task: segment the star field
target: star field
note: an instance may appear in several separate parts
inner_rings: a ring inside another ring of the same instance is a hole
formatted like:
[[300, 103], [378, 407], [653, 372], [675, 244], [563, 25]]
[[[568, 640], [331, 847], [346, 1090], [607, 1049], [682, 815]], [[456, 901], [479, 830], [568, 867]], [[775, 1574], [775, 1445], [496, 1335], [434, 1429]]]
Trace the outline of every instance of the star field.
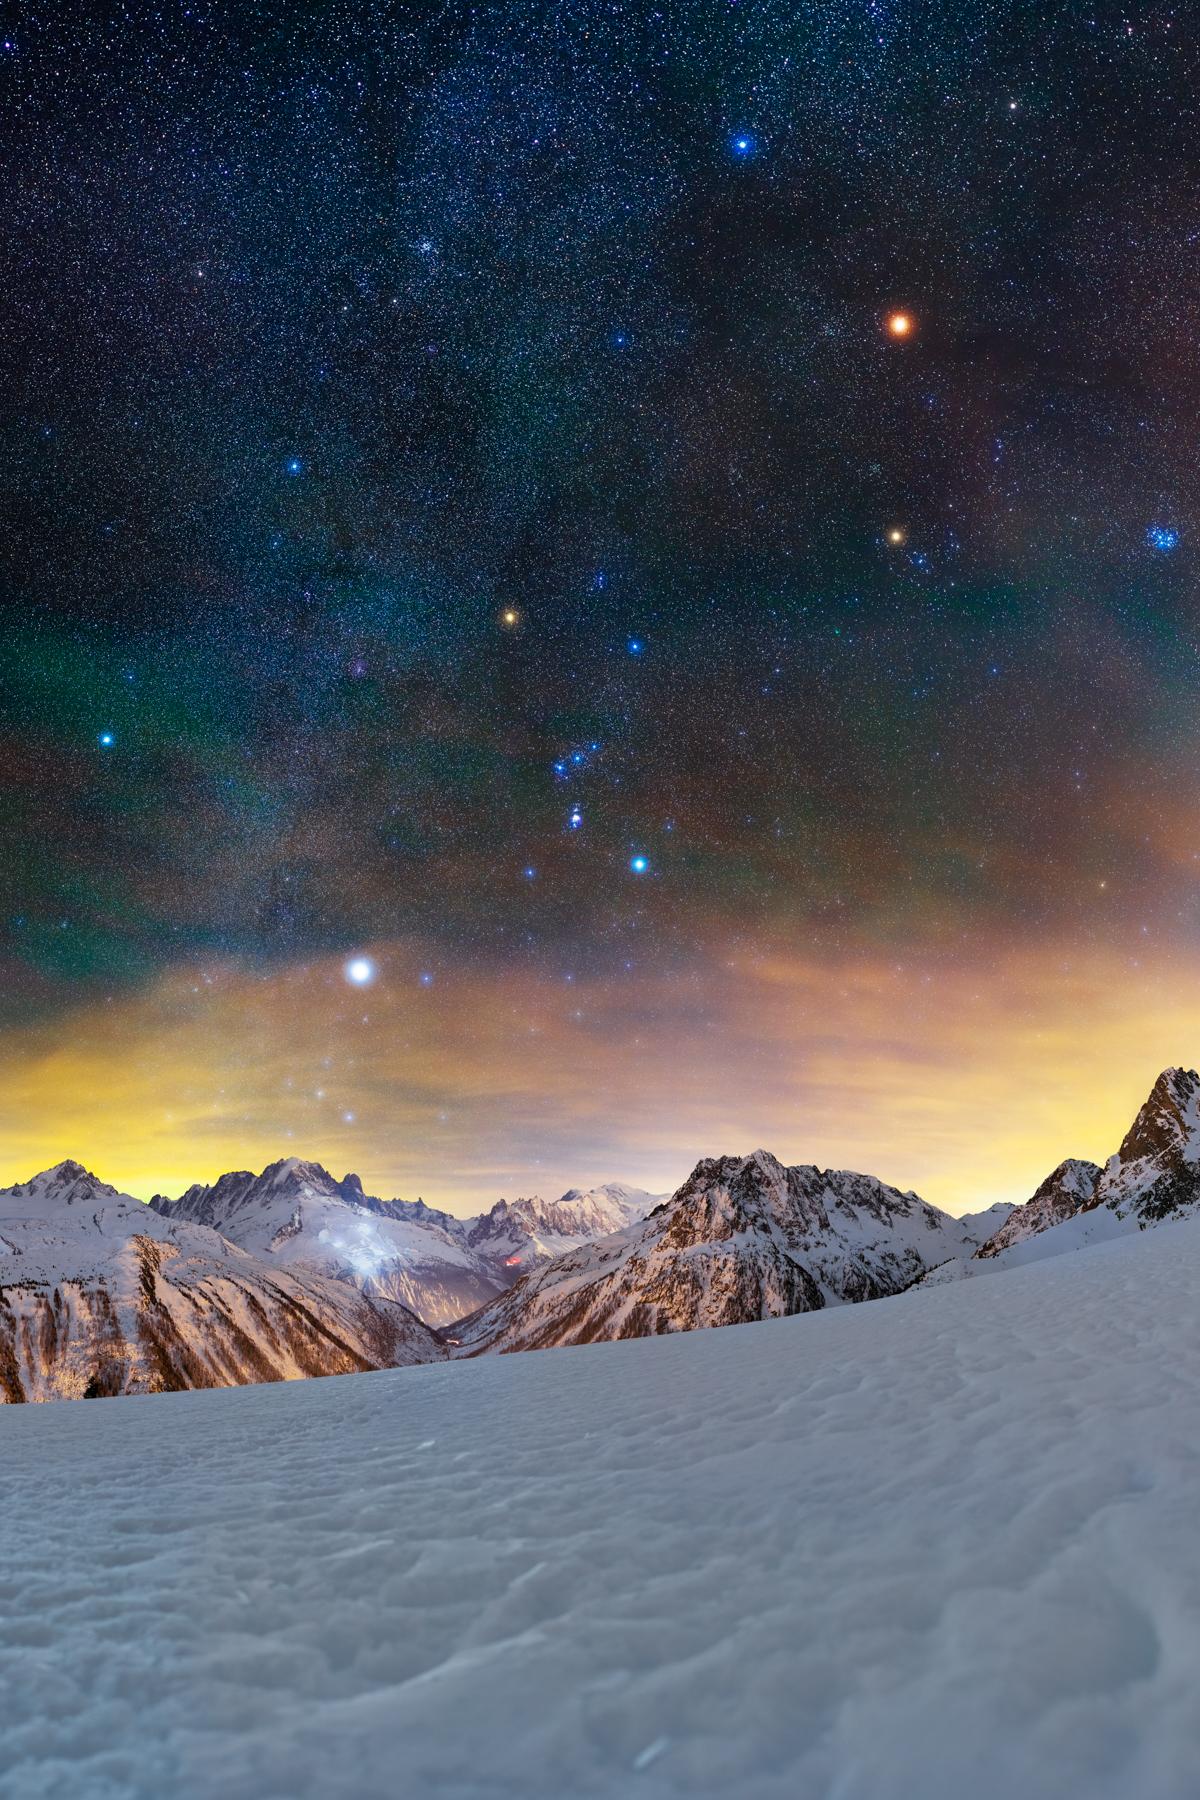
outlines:
[[[300, 1146], [400, 1190], [464, 1201], [508, 1183], [682, 1177], [691, 1156], [769, 1141], [781, 1154], [866, 1167], [948, 1201], [999, 1110], [1026, 1119], [1031, 1085], [1122, 1118], [1149, 1068], [1186, 1059], [1200, 956], [1196, 416], [1200, 392], [1200, 57], [1178, 13], [834, 5], [700, 4], [9, 8], [0, 38], [6, 328], [0, 339], [5, 859], [0, 867], [0, 1074], [11, 1096], [6, 1179], [64, 1145], [141, 1191]], [[1044, 1172], [1020, 1125], [995, 1179], [1002, 1198]]]

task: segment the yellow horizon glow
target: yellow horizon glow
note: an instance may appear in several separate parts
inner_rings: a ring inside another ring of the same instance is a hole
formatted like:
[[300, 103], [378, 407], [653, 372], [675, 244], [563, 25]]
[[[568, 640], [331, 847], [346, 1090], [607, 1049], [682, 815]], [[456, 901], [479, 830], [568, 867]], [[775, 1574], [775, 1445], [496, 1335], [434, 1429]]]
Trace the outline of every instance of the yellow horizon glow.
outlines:
[[368, 1192], [472, 1211], [498, 1197], [622, 1179], [658, 1192], [676, 1188], [700, 1157], [766, 1148], [786, 1162], [861, 1169], [957, 1213], [1027, 1196], [1061, 1159], [1075, 1155], [1101, 1161], [1115, 1149], [1162, 1066], [1194, 1061], [1200, 1026], [1196, 959], [1176, 952], [1135, 963], [1102, 949], [994, 952], [977, 963], [861, 953], [829, 966], [785, 948], [715, 953], [692, 976], [650, 976], [628, 990], [579, 980], [565, 992], [526, 973], [498, 971], [421, 988], [419, 948], [385, 943], [366, 947], [380, 973], [369, 992], [347, 987], [340, 958], [258, 974], [236, 968], [171, 974], [144, 992], [11, 1033], [0, 1042], [0, 1080], [8, 1103], [0, 1137], [0, 1184], [14, 1183], [69, 1155], [121, 1189], [144, 1198], [295, 1154], [360, 1174]]

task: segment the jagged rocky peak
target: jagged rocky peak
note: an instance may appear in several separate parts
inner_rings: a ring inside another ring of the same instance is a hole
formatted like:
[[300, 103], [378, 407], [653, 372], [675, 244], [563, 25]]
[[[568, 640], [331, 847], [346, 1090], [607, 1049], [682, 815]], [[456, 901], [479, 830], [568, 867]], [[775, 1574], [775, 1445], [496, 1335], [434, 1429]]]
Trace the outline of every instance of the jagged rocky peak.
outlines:
[[118, 1201], [125, 1198], [117, 1189], [102, 1181], [78, 1162], [68, 1159], [2, 1191], [3, 1199], [19, 1209], [22, 1202], [32, 1209], [53, 1210], [64, 1207], [93, 1206], [99, 1201]]
[[1160, 1075], [1116, 1155], [1110, 1158], [1098, 1182], [1094, 1204], [1108, 1206], [1121, 1217], [1135, 1216], [1142, 1224], [1151, 1224], [1167, 1218], [1187, 1216], [1200, 1208], [1200, 1075], [1191, 1069], [1169, 1068]]
[[973, 1249], [976, 1241], [950, 1216], [870, 1176], [807, 1165], [788, 1167], [761, 1148], [749, 1154], [703, 1159], [672, 1198], [620, 1231], [580, 1246], [525, 1274], [513, 1289], [454, 1327], [456, 1347], [465, 1355], [720, 1326], [899, 1293], [937, 1264]]
[[1049, 1229], [1089, 1206], [1094, 1198], [1101, 1173], [1099, 1166], [1083, 1159], [1070, 1158], [1065, 1160], [1045, 1179], [1027, 1202], [1013, 1209], [997, 1230], [975, 1253], [982, 1260], [993, 1258], [1013, 1245]]
[[1160, 1158], [1178, 1152], [1193, 1160], [1200, 1154], [1200, 1074], [1193, 1070], [1171, 1067], [1161, 1073], [1116, 1154], [1122, 1165], [1150, 1157]]
[[348, 1173], [340, 1182], [318, 1162], [291, 1156], [269, 1164], [258, 1176], [249, 1170], [229, 1171], [211, 1184], [194, 1184], [175, 1200], [156, 1195], [150, 1204], [163, 1215], [172, 1213], [205, 1223], [218, 1225], [238, 1209], [286, 1198], [290, 1200], [316, 1196], [341, 1199], [351, 1204], [369, 1205], [358, 1176]]
[[362, 1194], [362, 1183], [356, 1175], [347, 1175], [340, 1183], [322, 1164], [297, 1157], [289, 1157], [268, 1165], [258, 1179], [264, 1187], [278, 1191], [310, 1189], [320, 1193], [338, 1193], [341, 1198], [348, 1197], [346, 1190], [351, 1194]]

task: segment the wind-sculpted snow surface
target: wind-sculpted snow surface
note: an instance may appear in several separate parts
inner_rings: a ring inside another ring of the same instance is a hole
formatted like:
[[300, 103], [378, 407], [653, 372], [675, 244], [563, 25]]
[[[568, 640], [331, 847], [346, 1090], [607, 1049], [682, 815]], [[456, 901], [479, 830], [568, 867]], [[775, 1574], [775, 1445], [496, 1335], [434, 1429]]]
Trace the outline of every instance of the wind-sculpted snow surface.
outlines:
[[463, 1354], [530, 1349], [720, 1326], [815, 1310], [827, 1304], [873, 1299], [900, 1291], [945, 1259], [971, 1254], [978, 1240], [958, 1220], [869, 1176], [802, 1165], [787, 1169], [768, 1153], [703, 1160], [677, 1194], [640, 1224], [574, 1250], [524, 1278], [517, 1287], [452, 1328]]
[[0, 1502], [5, 1548], [0, 1633], [0, 1792], [17, 1800], [325, 1800], [328, 1795], [438, 1799], [770, 1800], [1194, 1800], [1199, 1751], [1200, 1566], [1194, 1548], [1200, 1433], [1200, 1221], [1180, 1223], [986, 1280], [736, 1329], [266, 1388], [11, 1410], [1, 1415]]

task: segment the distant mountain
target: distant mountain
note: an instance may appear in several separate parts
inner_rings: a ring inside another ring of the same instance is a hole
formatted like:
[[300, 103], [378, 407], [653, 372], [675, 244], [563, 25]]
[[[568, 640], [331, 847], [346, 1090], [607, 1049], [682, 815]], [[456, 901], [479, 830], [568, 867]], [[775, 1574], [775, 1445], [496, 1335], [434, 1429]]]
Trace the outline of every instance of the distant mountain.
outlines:
[[1007, 1220], [1016, 1209], [1013, 1202], [997, 1202], [982, 1211], [960, 1215], [957, 1221], [971, 1239], [981, 1245], [989, 1240]]
[[443, 1325], [499, 1294], [509, 1283], [467, 1241], [468, 1222], [415, 1202], [383, 1201], [364, 1195], [359, 1177], [349, 1173], [339, 1182], [318, 1163], [291, 1158], [270, 1165], [259, 1174], [230, 1172], [210, 1186], [195, 1186], [173, 1201], [157, 1195], [149, 1204], [159, 1216], [211, 1226], [235, 1244], [276, 1267], [313, 1269], [374, 1296], [398, 1301], [431, 1325]]
[[642, 1218], [667, 1196], [650, 1194], [617, 1182], [589, 1190], [571, 1189], [558, 1200], [547, 1202], [538, 1197], [501, 1200], [488, 1212], [467, 1223], [467, 1241], [504, 1286], [509, 1286], [524, 1274], [585, 1243], [620, 1230]]
[[97, 1179], [75, 1162], [66, 1162], [0, 1193], [0, 1400], [11, 1402], [219, 1386], [357, 1371], [436, 1360], [446, 1354], [438, 1338], [407, 1309], [305, 1268], [269, 1267], [204, 1224], [166, 1217]]
[[513, 1290], [453, 1327], [462, 1354], [525, 1349], [727, 1325], [900, 1292], [937, 1263], [974, 1250], [975, 1239], [958, 1220], [869, 1176], [806, 1166], [786, 1168], [764, 1150], [750, 1156], [702, 1161], [676, 1194], [638, 1223], [566, 1253], [523, 1278]]
[[536, 1197], [498, 1201], [487, 1213], [462, 1219], [419, 1202], [386, 1201], [364, 1194], [359, 1176], [347, 1173], [340, 1181], [315, 1162], [292, 1158], [269, 1165], [260, 1175], [234, 1171], [209, 1186], [195, 1185], [174, 1201], [158, 1195], [149, 1204], [161, 1216], [210, 1226], [234, 1243], [276, 1266], [313, 1268], [375, 1296], [397, 1300], [433, 1327], [445, 1325], [502, 1293], [524, 1273], [559, 1254], [639, 1218], [659, 1198], [616, 1183], [589, 1191], [574, 1189], [555, 1202]]

